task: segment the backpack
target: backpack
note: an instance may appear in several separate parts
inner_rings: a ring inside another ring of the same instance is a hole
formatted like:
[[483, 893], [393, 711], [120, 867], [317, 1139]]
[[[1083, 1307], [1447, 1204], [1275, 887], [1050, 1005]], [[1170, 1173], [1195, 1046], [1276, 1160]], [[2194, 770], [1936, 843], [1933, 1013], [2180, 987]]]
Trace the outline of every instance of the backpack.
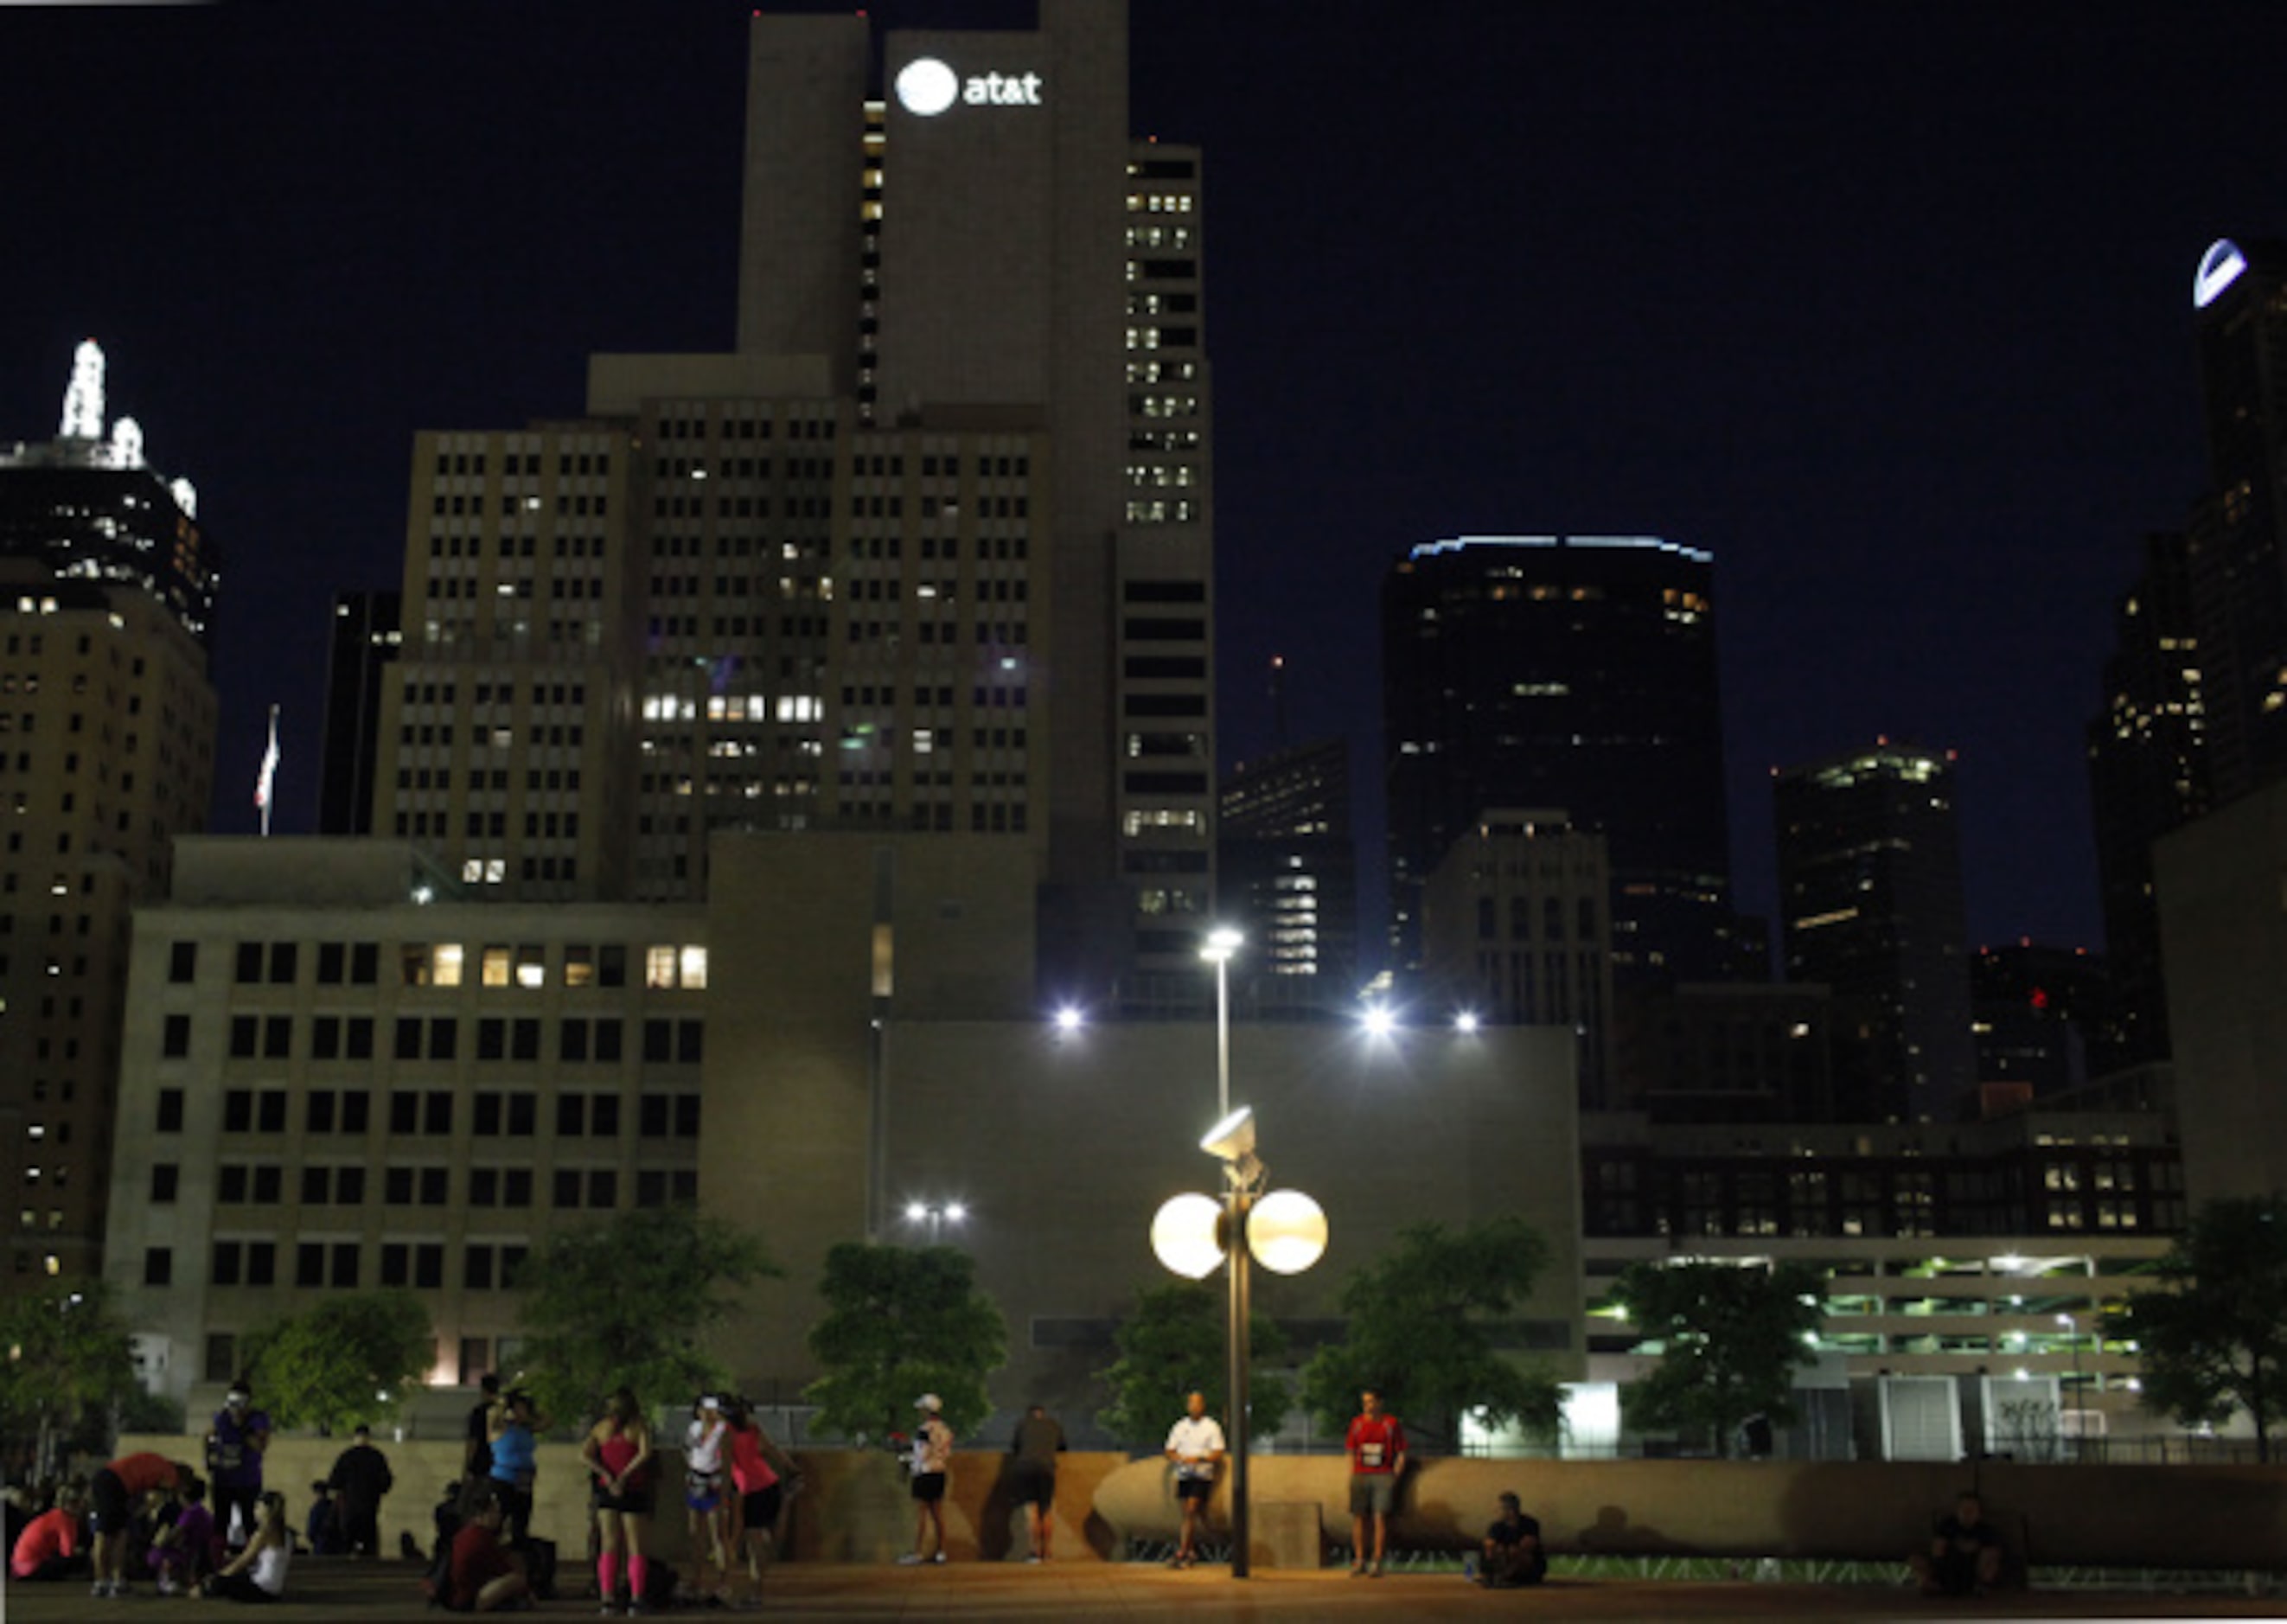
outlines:
[[670, 1564], [661, 1558], [653, 1557], [647, 1561], [644, 1601], [650, 1607], [663, 1610], [673, 1608], [676, 1604], [679, 1576]]

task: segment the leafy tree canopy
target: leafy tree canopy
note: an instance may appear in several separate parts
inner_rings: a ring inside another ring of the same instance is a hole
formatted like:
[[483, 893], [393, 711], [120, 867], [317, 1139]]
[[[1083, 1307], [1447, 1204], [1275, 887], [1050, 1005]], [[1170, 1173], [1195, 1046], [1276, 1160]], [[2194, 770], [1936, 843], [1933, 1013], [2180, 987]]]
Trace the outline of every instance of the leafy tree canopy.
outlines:
[[852, 1438], [878, 1440], [911, 1427], [915, 1419], [914, 1401], [931, 1391], [943, 1399], [943, 1418], [957, 1436], [979, 1425], [992, 1410], [985, 1378], [1006, 1361], [1007, 1333], [1001, 1310], [975, 1284], [974, 1261], [963, 1250], [946, 1246], [909, 1248], [878, 1243], [844, 1242], [828, 1251], [821, 1288], [828, 1311], [809, 1333], [808, 1345], [826, 1373], [805, 1390], [805, 1398], [819, 1406], [817, 1427]]
[[703, 1346], [705, 1336], [737, 1308], [731, 1289], [781, 1274], [758, 1238], [732, 1224], [679, 1206], [622, 1210], [605, 1220], [558, 1231], [526, 1259], [513, 1283], [523, 1297], [518, 1312], [526, 1371], [521, 1379], [546, 1414], [566, 1420], [598, 1414], [604, 1396], [626, 1384], [647, 1405], [674, 1401], [726, 1382], [726, 1367]]
[[265, 1409], [279, 1427], [305, 1425], [330, 1432], [348, 1430], [361, 1422], [384, 1421], [400, 1413], [409, 1390], [425, 1381], [435, 1356], [435, 1331], [426, 1307], [410, 1292], [391, 1290], [332, 1298], [282, 1321], [252, 1339], [247, 1366]]
[[[1134, 1444], [1158, 1444], [1195, 1390], [1203, 1393], [1210, 1414], [1227, 1414], [1227, 1299], [1224, 1292], [1209, 1284], [1182, 1281], [1140, 1290], [1134, 1311], [1121, 1321], [1114, 1337], [1120, 1358], [1098, 1376], [1112, 1390], [1112, 1402], [1096, 1419], [1112, 1434]], [[1277, 1430], [1293, 1403], [1287, 1382], [1261, 1373], [1260, 1365], [1278, 1359], [1286, 1351], [1286, 1338], [1268, 1315], [1251, 1315], [1249, 1406], [1252, 1431], [1259, 1437]]]
[[1669, 1265], [1637, 1264], [1622, 1271], [1610, 1293], [1642, 1335], [1664, 1344], [1659, 1362], [1649, 1375], [1628, 1387], [1626, 1397], [1631, 1416], [1640, 1427], [1706, 1430], [1718, 1455], [1729, 1457], [1737, 1427], [1758, 1413], [1777, 1421], [1788, 1420], [1793, 1370], [1816, 1358], [1810, 1342], [1821, 1321], [1824, 1284], [1816, 1272], [1796, 1263], [1765, 1268], [1702, 1261]]
[[1511, 1315], [1527, 1300], [1547, 1255], [1545, 1242], [1523, 1219], [1510, 1215], [1452, 1231], [1438, 1223], [1410, 1226], [1383, 1256], [1351, 1273], [1339, 1300], [1348, 1320], [1343, 1342], [1321, 1348], [1302, 1371], [1302, 1401], [1328, 1428], [1341, 1428], [1357, 1413], [1359, 1392], [1371, 1388], [1412, 1427], [1457, 1446], [1461, 1416], [1475, 1414], [1490, 1429], [1521, 1423], [1530, 1431], [1553, 1435], [1560, 1418], [1562, 1387], [1553, 1377], [1512, 1360], [1497, 1345]]
[[2187, 1424], [2222, 1423], [2242, 1410], [2254, 1422], [2259, 1459], [2268, 1462], [2271, 1424], [2287, 1417], [2287, 1193], [2260, 1197], [2218, 1199], [2203, 1204], [2158, 1267], [2166, 1287], [2137, 1295], [2115, 1319], [2115, 1331], [2136, 1341], [2142, 1363], [2143, 1403]]
[[95, 1414], [128, 1400], [138, 1389], [127, 1326], [117, 1314], [107, 1285], [98, 1279], [57, 1280], [0, 1303], [0, 1418], [11, 1438], [33, 1441], [41, 1470], [52, 1471], [59, 1441], [94, 1422]]

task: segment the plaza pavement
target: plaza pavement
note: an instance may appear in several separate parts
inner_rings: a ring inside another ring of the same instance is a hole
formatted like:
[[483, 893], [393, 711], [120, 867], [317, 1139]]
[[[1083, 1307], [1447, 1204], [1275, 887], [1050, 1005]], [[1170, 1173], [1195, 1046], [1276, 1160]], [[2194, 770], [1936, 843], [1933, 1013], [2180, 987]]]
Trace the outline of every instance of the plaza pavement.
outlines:
[[[1485, 1618], [1631, 1621], [1769, 1619], [1832, 1621], [1908, 1618], [1950, 1620], [2287, 1617], [2282, 1598], [2092, 1590], [2022, 1591], [1975, 1601], [1929, 1600], [1906, 1587], [1558, 1579], [1538, 1589], [1489, 1593], [1467, 1586], [1454, 1574], [1396, 1574], [1380, 1580], [1353, 1580], [1339, 1568], [1311, 1573], [1267, 1570], [1237, 1582], [1221, 1567], [1176, 1572], [1151, 1565], [1081, 1561], [1033, 1566], [1019, 1563], [961, 1564], [917, 1568], [816, 1563], [787, 1564], [773, 1569], [759, 1617], [805, 1620], [1390, 1620]], [[286, 1601], [245, 1614], [233, 1604], [160, 1598], [146, 1584], [127, 1599], [91, 1598], [84, 1581], [58, 1586], [10, 1585], [5, 1593], [4, 1624], [174, 1616], [261, 1620], [263, 1624], [340, 1624], [348, 1620], [440, 1620], [445, 1615], [424, 1607], [411, 1565], [298, 1559]], [[537, 1616], [596, 1617], [594, 1600], [566, 1598], [540, 1604]], [[692, 1619], [741, 1615], [680, 1608], [657, 1616]]]

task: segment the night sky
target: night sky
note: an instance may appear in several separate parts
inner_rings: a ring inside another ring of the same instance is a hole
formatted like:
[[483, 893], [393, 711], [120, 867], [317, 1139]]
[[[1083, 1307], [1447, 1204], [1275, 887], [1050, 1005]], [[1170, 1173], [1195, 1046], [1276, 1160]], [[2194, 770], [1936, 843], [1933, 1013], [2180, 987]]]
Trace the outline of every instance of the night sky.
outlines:
[[[2287, 234], [2287, 5], [2256, 4], [1631, 4], [1625, 0], [1132, 0], [1135, 130], [1207, 147], [1207, 340], [1215, 366], [1224, 757], [1272, 742], [1268, 657], [1288, 655], [1290, 738], [1350, 733], [1364, 801], [1379, 803], [1376, 591], [1390, 560], [1413, 542], [1465, 533], [1656, 534], [1715, 552], [1737, 875], [1747, 907], [1771, 907], [1769, 769], [1887, 735], [1957, 749], [1973, 936], [2100, 942], [2081, 736], [2141, 533], [2179, 524], [2205, 482], [2188, 297], [2195, 263], [2213, 237]], [[732, 341], [747, 4], [236, 4], [211, 7], [0, 10], [0, 440], [52, 436], [75, 342], [94, 335], [110, 354], [110, 412], [138, 416], [155, 466], [194, 479], [226, 561], [218, 659], [224, 729], [217, 828], [246, 830], [266, 704], [286, 707], [280, 829], [313, 824], [328, 594], [397, 580], [412, 432], [577, 415], [590, 351], [722, 350]], [[1025, 25], [1031, 6], [917, 0], [870, 8], [892, 24]]]

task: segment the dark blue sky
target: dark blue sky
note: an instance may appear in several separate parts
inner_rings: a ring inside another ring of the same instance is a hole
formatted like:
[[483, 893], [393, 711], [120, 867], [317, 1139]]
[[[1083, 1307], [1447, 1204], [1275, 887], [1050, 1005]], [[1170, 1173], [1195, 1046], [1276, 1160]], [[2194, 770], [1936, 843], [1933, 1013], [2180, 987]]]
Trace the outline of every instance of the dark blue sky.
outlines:
[[[1375, 592], [1405, 544], [1457, 533], [1658, 533], [1715, 552], [1738, 870], [1748, 905], [1769, 905], [1769, 768], [1888, 734], [1958, 749], [1973, 933], [2094, 943], [2099, 934], [2080, 734], [2140, 533], [2179, 523], [2204, 479], [2188, 318], [2192, 267], [2212, 237], [2287, 234], [2287, 8], [2270, 4], [1755, 4], [1319, 0], [1133, 0], [1136, 128], [1207, 147], [1208, 339], [1216, 368], [1225, 755], [1268, 743], [1267, 658], [1289, 656], [1294, 735], [1349, 732], [1366, 796], [1378, 796]], [[238, 4], [174, 9], [1, 10], [0, 438], [51, 434], [74, 342], [92, 333], [110, 352], [112, 409], [140, 417], [156, 464], [194, 479], [227, 558], [219, 664], [225, 732], [219, 828], [243, 828], [265, 707], [287, 706], [281, 828], [312, 818], [328, 593], [395, 579], [415, 428], [500, 427], [578, 410], [589, 351], [722, 348], [731, 337], [746, 4]], [[1024, 22], [1030, 6], [904, 0], [870, 9], [901, 23]]]

